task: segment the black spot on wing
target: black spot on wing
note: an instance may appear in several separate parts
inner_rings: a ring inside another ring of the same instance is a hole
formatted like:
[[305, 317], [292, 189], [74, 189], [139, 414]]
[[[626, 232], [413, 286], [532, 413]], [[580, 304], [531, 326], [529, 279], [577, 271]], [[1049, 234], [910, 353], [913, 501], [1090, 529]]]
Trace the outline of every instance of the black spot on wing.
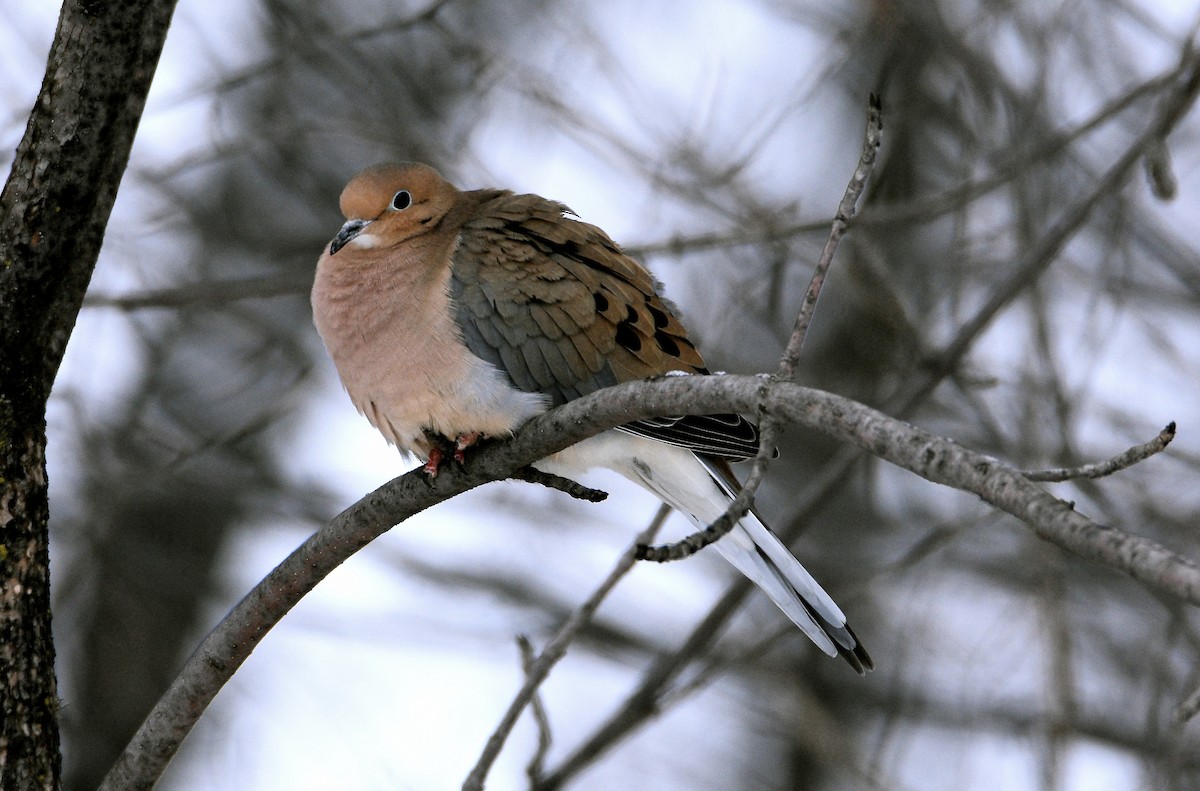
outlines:
[[656, 331], [655, 336], [655, 340], [660, 349], [666, 354], [676, 358], [680, 356], [681, 350], [677, 342], [669, 335], [660, 331]]
[[641, 350], [642, 344], [641, 338], [628, 321], [621, 321], [616, 326], [615, 339], [617, 344], [626, 349], [635, 353]]

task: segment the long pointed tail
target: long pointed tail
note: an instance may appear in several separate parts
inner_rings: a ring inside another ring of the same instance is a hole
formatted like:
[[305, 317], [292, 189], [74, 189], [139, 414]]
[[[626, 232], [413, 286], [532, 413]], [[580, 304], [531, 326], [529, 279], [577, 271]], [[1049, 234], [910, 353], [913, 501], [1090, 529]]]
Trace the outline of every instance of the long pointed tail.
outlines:
[[[776, 535], [761, 519], [753, 508], [738, 524], [728, 537], [715, 544], [716, 549], [735, 567], [762, 588], [777, 606], [829, 655], [841, 655], [859, 675], [874, 669], [873, 661], [849, 625], [841, 609]], [[697, 454], [698, 459], [729, 500], [735, 496], [740, 484], [726, 460]], [[814, 625], [820, 634], [814, 634]]]
[[[721, 516], [740, 485], [725, 459], [697, 454], [688, 449], [618, 431], [609, 431], [585, 441], [552, 458], [538, 462], [537, 467], [570, 476], [594, 466], [607, 467], [636, 482], [703, 528]], [[735, 567], [757, 585], [813, 642], [830, 656], [841, 655], [860, 675], [873, 668], [873, 661], [847, 623], [841, 609], [755, 513], [750, 513], [727, 535], [715, 544], [715, 548]]]
[[[747, 514], [730, 533], [714, 545], [723, 557], [758, 586], [814, 643], [830, 656], [841, 656], [859, 675], [874, 668], [873, 660], [846, 621], [845, 614], [773, 532], [753, 512]], [[666, 449], [660, 444], [652, 464], [635, 464], [632, 470], [621, 470], [703, 528], [722, 514], [740, 485], [725, 459], [694, 454], [681, 448]]]
[[840, 609], [775, 535], [752, 514], [748, 514], [729, 534], [714, 545], [723, 557], [762, 589], [779, 608], [829, 656], [840, 655], [859, 675], [874, 668], [873, 661], [849, 625]]

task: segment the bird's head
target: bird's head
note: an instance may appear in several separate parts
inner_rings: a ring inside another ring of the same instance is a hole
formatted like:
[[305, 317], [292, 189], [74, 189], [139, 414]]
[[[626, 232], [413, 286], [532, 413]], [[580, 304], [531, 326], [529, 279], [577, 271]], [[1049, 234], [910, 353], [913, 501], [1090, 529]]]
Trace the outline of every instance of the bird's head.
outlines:
[[340, 208], [347, 221], [329, 245], [329, 254], [333, 255], [348, 245], [364, 248], [387, 248], [433, 231], [454, 206], [459, 194], [457, 189], [442, 178], [438, 172], [429, 166], [417, 163], [385, 163], [369, 167], [356, 174], [345, 187], [340, 198]]

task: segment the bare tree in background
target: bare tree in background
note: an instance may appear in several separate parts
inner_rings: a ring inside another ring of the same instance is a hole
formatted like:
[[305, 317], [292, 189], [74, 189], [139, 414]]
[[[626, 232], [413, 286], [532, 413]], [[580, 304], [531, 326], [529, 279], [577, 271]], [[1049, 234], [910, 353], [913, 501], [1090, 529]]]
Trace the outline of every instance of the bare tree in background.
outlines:
[[[1200, 255], [1191, 230], [1166, 214], [1174, 171], [1186, 186], [1199, 160], [1191, 115], [1166, 140], [1145, 136], [1196, 62], [1190, 31], [1163, 30], [1126, 3], [1075, 4], [870, 2], [847, 7], [765, 0], [756, 9], [825, 43], [824, 71], [795, 75], [780, 52], [777, 85], [763, 86], [775, 116], [731, 147], [649, 105], [614, 53], [600, 9], [575, 3], [434, 2], [427, 11], [363, 20], [357, 4], [273, 0], [263, 5], [262, 53], [253, 67], [211, 76], [225, 135], [210, 158], [130, 172], [176, 220], [183, 253], [149, 277], [145, 291], [94, 296], [94, 310], [126, 310], [138, 361], [120, 410], [99, 415], [85, 408], [87, 392], [58, 392], [82, 473], [69, 489], [53, 492], [55, 528], [66, 561], [56, 580], [69, 700], [64, 714], [70, 787], [92, 787], [206, 625], [196, 621], [216, 582], [219, 550], [232, 532], [274, 516], [318, 522], [335, 509], [323, 491], [296, 492], [278, 462], [320, 351], [309, 326], [305, 294], [316, 253], [338, 221], [333, 202], [347, 175], [384, 157], [427, 160], [471, 187], [487, 184], [477, 132], [495, 113], [521, 114], [689, 220], [655, 238], [619, 239], [671, 281], [715, 368], [748, 372], [773, 369], [839, 191], [780, 193], [763, 171], [799, 174], [820, 166], [775, 138], [817, 121], [856, 137], [863, 96], [882, 85], [889, 141], [801, 359], [801, 381], [853, 397], [1024, 468], [1078, 466], [1145, 439], [1175, 418], [1185, 440], [1200, 414], [1158, 414], [1159, 396], [1135, 402], [1113, 384], [1114, 357], [1151, 355], [1200, 382], [1193, 334], [1200, 328]], [[590, 734], [552, 750], [533, 787], [587, 787], [591, 771], [664, 712], [684, 707], [713, 683], [737, 690], [760, 752], [743, 758], [745, 788], [897, 787], [923, 776], [922, 788], [957, 788], [980, 779], [972, 766], [919, 770], [940, 747], [1002, 743], [1026, 756], [1042, 789], [1062, 788], [1075, 754], [1094, 747], [1137, 763], [1145, 787], [1184, 789], [1200, 784], [1195, 726], [1175, 726], [1171, 712], [1199, 684], [1197, 619], [1190, 607], [1059, 550], [963, 498], [948, 498], [812, 434], [789, 433], [760, 500], [768, 513], [788, 515], [813, 570], [851, 610], [881, 669], [865, 683], [813, 653], [785, 627], [763, 636], [732, 594], [680, 645], [618, 620], [592, 628], [575, 650], [619, 657], [645, 674]], [[1197, 451], [1183, 448], [1105, 481], [1056, 485], [1080, 510], [1195, 556]], [[551, 624], [576, 601], [526, 578], [492, 574], [449, 559], [400, 559], [397, 573], [492, 594]], [[542, 52], [566, 51], [629, 95], [627, 111], [648, 133], [624, 136]], [[1018, 678], [980, 677], [1008, 661]], [[1168, 53], [1148, 69], [1143, 54]]]

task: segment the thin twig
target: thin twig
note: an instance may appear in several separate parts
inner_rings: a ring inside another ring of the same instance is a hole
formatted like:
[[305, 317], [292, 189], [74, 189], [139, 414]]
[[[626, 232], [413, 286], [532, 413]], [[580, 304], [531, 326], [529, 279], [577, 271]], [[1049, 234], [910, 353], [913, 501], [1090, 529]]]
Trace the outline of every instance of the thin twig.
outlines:
[[531, 465], [523, 468], [513, 475], [513, 479], [537, 484], [564, 492], [574, 498], [594, 503], [603, 502], [609, 495], [605, 491], [585, 486], [570, 479], [538, 469]]
[[1175, 437], [1176, 425], [1173, 420], [1151, 441], [1135, 446], [1116, 456], [1104, 461], [1072, 468], [1060, 468], [1036, 471], [1021, 471], [1028, 480], [1038, 482], [1060, 482], [1075, 479], [1094, 479], [1106, 476], [1128, 468], [1164, 450]]
[[1200, 711], [1200, 689], [1197, 689], [1182, 703], [1173, 712], [1175, 718], [1178, 723], [1185, 723], [1194, 718]]
[[[828, 272], [839, 244], [856, 212], [858, 203], [874, 165], [881, 141], [882, 127], [882, 109], [880, 97], [871, 93], [868, 105], [867, 121], [860, 160], [839, 203], [828, 238], [816, 265], [786, 348], [781, 358], [776, 378], [789, 381], [794, 379], [800, 353]], [[659, 562], [667, 562], [689, 557], [728, 534], [753, 506], [754, 497], [765, 476], [767, 465], [775, 455], [777, 428], [774, 417], [761, 412], [759, 447], [749, 476], [723, 514], [711, 524], [679, 541], [664, 545], [638, 547], [638, 559]]]
[[482, 791], [487, 774], [524, 709], [528, 705], [551, 670], [565, 654], [568, 647], [580, 631], [592, 618], [595, 612], [619, 580], [626, 575], [636, 562], [637, 547], [653, 539], [670, 512], [669, 507], [661, 506], [648, 527], [639, 534], [634, 543], [620, 558], [608, 576], [593, 593], [567, 620], [527, 670], [525, 683], [518, 692], [485, 746], [480, 757], [463, 784], [463, 791]]
[[[535, 692], [530, 701], [530, 709], [536, 723], [538, 732], [538, 743], [537, 748], [528, 765], [526, 771], [532, 787], [536, 787], [544, 774], [545, 759], [553, 741], [549, 717], [539, 692]], [[535, 651], [529, 638], [525, 635], [518, 635], [517, 642], [521, 654], [523, 671], [528, 679], [535, 659]]]
[[800, 353], [826, 276], [840, 242], [857, 210], [857, 205], [876, 160], [882, 133], [882, 107], [879, 95], [871, 94], [868, 105], [867, 123], [859, 162], [849, 182], [835, 214], [831, 230], [816, 266], [776, 375], [780, 379], [788, 381], [794, 380]]
[[754, 495], [764, 478], [768, 462], [775, 453], [776, 426], [772, 420], [762, 420], [760, 427], [759, 448], [750, 474], [745, 483], [720, 517], [704, 528], [690, 534], [682, 540], [658, 546], [642, 545], [637, 548], [637, 559], [662, 563], [683, 559], [714, 543], [730, 532], [752, 507]]

